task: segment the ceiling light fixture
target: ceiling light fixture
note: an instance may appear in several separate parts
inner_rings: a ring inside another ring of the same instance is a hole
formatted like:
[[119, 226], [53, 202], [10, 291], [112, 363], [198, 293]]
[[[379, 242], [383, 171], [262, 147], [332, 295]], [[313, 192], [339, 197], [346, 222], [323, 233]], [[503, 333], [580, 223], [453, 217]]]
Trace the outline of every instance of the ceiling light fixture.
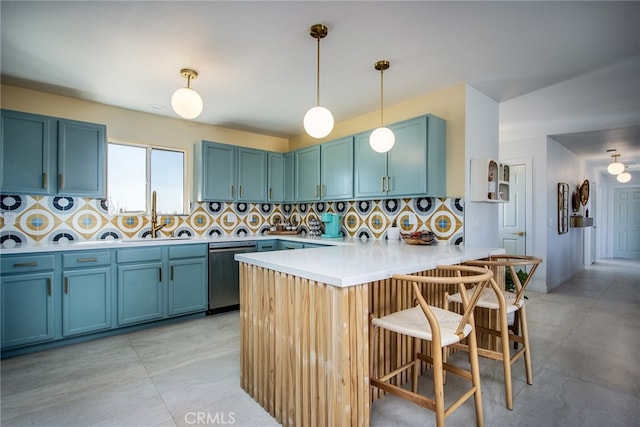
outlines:
[[625, 171], [619, 174], [618, 174], [616, 178], [618, 182], [622, 183], [626, 183], [630, 181], [632, 176], [630, 176], [632, 175], [628, 172]]
[[611, 156], [614, 158], [614, 161], [608, 165], [607, 169], [608, 173], [612, 174], [613, 175], [617, 175], [623, 172], [625, 168], [624, 164], [618, 161], [619, 154], [615, 154]]
[[332, 114], [327, 108], [320, 106], [319, 96], [320, 90], [320, 40], [328, 35], [328, 30], [326, 26], [321, 24], [316, 24], [310, 27], [310, 35], [317, 40], [317, 76], [316, 99], [316, 106], [308, 110], [304, 117], [304, 127], [306, 132], [311, 136], [315, 138], [322, 138], [326, 136], [332, 131], [334, 124], [334, 120]]
[[372, 149], [377, 152], [382, 153], [388, 152], [392, 148], [395, 143], [395, 135], [389, 128], [384, 127], [383, 106], [384, 100], [383, 93], [383, 74], [390, 66], [390, 62], [387, 60], [381, 60], [374, 63], [374, 68], [380, 72], [381, 80], [380, 93], [380, 119], [381, 125], [371, 133], [369, 142]]
[[180, 116], [186, 119], [193, 119], [199, 116], [203, 109], [203, 100], [197, 92], [190, 88], [190, 80], [198, 78], [198, 73], [194, 70], [186, 68], [180, 70], [181, 76], [187, 79], [187, 86], [176, 90], [172, 96], [171, 101], [172, 108]]

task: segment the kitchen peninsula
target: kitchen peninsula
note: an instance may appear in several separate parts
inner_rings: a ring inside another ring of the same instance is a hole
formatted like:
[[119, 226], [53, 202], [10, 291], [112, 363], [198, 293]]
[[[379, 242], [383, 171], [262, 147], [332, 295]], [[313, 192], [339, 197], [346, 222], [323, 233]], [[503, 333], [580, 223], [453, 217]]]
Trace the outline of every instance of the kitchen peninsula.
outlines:
[[[435, 274], [437, 265], [450, 265], [505, 252], [498, 248], [471, 248], [456, 246], [411, 246], [402, 242], [370, 241], [332, 247], [293, 251], [267, 252], [235, 255], [240, 264], [241, 368], [241, 386], [280, 423], [285, 426], [330, 425], [334, 426], [369, 425], [369, 410], [372, 397], [369, 386], [369, 368], [373, 359], [369, 351], [369, 334], [368, 321], [370, 313], [385, 314], [410, 304], [412, 300], [408, 285], [396, 290], [390, 278], [395, 273]], [[387, 336], [381, 336], [379, 360], [387, 366], [406, 360], [410, 343]], [[437, 304], [445, 289], [424, 289], [428, 297]]]

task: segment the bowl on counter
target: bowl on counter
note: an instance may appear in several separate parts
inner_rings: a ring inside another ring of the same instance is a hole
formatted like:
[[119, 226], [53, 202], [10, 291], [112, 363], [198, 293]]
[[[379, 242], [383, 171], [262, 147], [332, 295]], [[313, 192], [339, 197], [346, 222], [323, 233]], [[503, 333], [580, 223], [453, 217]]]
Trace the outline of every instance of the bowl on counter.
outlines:
[[401, 237], [405, 243], [413, 245], [428, 245], [435, 244], [436, 242], [435, 236], [433, 232], [429, 231], [418, 231], [411, 233], [401, 233]]

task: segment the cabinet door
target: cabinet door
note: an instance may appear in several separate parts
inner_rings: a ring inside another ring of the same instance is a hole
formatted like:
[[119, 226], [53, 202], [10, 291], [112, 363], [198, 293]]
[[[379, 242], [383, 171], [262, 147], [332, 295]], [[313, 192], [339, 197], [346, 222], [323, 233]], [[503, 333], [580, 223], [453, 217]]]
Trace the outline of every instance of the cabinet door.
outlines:
[[200, 178], [202, 185], [201, 198], [203, 201], [208, 200], [231, 201], [236, 197], [235, 180], [235, 173], [236, 147], [209, 142], [203, 142], [201, 165], [202, 170]]
[[171, 261], [169, 265], [169, 283], [168, 314], [171, 316], [200, 311], [205, 311], [207, 308], [207, 265], [206, 258], [199, 258], [195, 259], [186, 259]]
[[285, 165], [284, 154], [279, 153], [268, 152], [268, 189], [267, 200], [270, 202], [280, 202], [284, 201], [285, 171]]
[[55, 155], [50, 153], [51, 139], [51, 120], [47, 117], [24, 113], [2, 110], [1, 160], [0, 181], [0, 189], [3, 194], [49, 194], [51, 190], [50, 182], [51, 176], [50, 155]]
[[322, 144], [321, 147], [321, 196], [323, 200], [340, 200], [353, 198], [353, 137], [349, 137]]
[[118, 266], [118, 325], [122, 325], [163, 318], [162, 306], [163, 296], [162, 288], [163, 280], [162, 262], [153, 263], [126, 265], [122, 265]]
[[1, 299], [1, 329], [2, 333], [1, 344], [3, 349], [50, 340], [54, 339], [54, 321], [53, 272], [44, 272], [0, 277]]
[[387, 154], [388, 163], [387, 168], [388, 183], [387, 184], [388, 196], [418, 195], [427, 193], [427, 120], [424, 116], [391, 125], [388, 127], [394, 132], [396, 141], [394, 146]]
[[369, 144], [369, 138], [371, 131], [356, 135], [354, 139], [355, 166], [354, 175], [355, 194], [356, 198], [370, 198], [386, 196], [385, 185], [383, 181], [387, 175], [387, 154], [374, 151]]
[[68, 270], [63, 273], [63, 335], [68, 336], [106, 329], [112, 327], [111, 310], [111, 293], [112, 285], [110, 267], [101, 267], [86, 269]]
[[263, 202], [267, 200], [266, 190], [267, 172], [267, 155], [266, 151], [243, 148], [238, 148], [238, 186], [236, 200], [250, 202]]
[[295, 157], [294, 152], [284, 153], [284, 202], [292, 203], [295, 199]]
[[77, 196], [101, 198], [106, 197], [106, 153], [107, 149], [106, 126], [67, 120], [58, 120], [58, 166], [57, 191], [59, 195], [68, 196]]
[[296, 194], [295, 199], [297, 202], [314, 201], [320, 200], [320, 145], [310, 147], [295, 151], [295, 172]]

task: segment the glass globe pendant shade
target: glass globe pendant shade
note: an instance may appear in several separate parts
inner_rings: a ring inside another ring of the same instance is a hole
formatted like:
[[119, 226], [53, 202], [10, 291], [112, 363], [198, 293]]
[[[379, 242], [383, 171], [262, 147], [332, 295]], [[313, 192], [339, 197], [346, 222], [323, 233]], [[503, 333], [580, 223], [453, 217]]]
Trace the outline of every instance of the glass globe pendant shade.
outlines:
[[330, 111], [324, 107], [320, 106], [316, 106], [308, 110], [304, 117], [303, 123], [306, 132], [311, 136], [315, 138], [322, 138], [328, 135], [332, 131], [334, 124], [334, 119]]
[[617, 175], [623, 172], [625, 168], [624, 164], [616, 161], [617, 162], [610, 163], [607, 168], [608, 173], [609, 173], [613, 175]]
[[628, 172], [623, 172], [619, 174], [618, 174], [616, 178], [618, 182], [622, 183], [626, 183], [630, 181], [631, 179], [631, 174]]
[[383, 153], [387, 152], [394, 146], [395, 142], [395, 135], [389, 128], [385, 127], [380, 127], [375, 129], [370, 136], [369, 142], [372, 149], [379, 153]]
[[184, 87], [175, 91], [171, 99], [171, 105], [175, 112], [180, 116], [186, 119], [193, 119], [199, 116], [203, 109], [203, 103], [202, 99], [198, 93], [192, 89]]

